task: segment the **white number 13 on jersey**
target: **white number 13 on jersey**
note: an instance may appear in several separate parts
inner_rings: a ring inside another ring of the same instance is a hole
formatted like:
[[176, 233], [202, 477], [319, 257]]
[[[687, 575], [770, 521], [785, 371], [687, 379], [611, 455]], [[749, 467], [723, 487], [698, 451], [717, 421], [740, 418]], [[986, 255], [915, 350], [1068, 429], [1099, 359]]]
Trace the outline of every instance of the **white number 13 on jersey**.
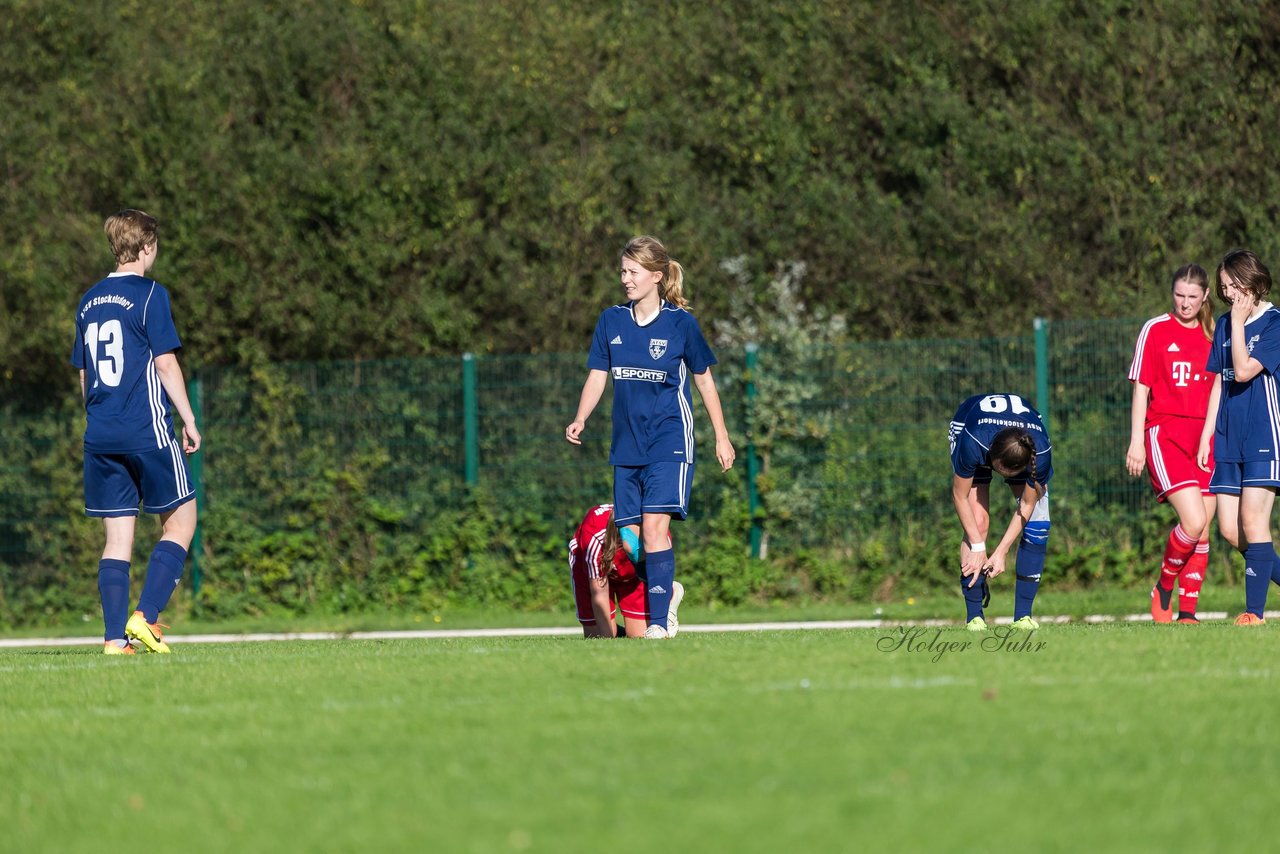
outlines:
[[989, 413], [1001, 413], [1009, 411], [1015, 414], [1020, 414], [1030, 412], [1030, 407], [1017, 395], [1004, 395], [989, 395], [981, 399], [979, 404], [981, 411]]
[[[113, 319], [101, 324], [91, 322], [85, 330], [84, 341], [93, 361], [97, 378], [94, 383], [95, 387], [98, 380], [110, 387], [118, 387], [123, 376], [124, 364], [123, 332], [120, 321]], [[101, 344], [101, 355], [98, 351]]]

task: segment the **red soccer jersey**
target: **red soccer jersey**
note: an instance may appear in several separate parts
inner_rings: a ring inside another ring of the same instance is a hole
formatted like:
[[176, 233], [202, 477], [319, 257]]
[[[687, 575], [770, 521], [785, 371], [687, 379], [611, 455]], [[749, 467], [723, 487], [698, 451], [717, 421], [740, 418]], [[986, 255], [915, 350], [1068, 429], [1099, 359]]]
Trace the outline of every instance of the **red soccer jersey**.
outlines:
[[[608, 574], [608, 568], [603, 559], [602, 551], [606, 528], [611, 517], [612, 504], [602, 504], [589, 510], [579, 526], [570, 545], [570, 562], [580, 561], [585, 569], [587, 579], [595, 579]], [[620, 548], [613, 557], [621, 577], [635, 575], [635, 567]]]
[[1170, 312], [1146, 321], [1137, 339], [1133, 361], [1128, 374], [1130, 381], [1140, 382], [1151, 389], [1146, 418], [1148, 426], [1172, 417], [1205, 418], [1215, 375], [1206, 370], [1207, 360], [1212, 346], [1198, 324], [1190, 328], [1182, 326]]

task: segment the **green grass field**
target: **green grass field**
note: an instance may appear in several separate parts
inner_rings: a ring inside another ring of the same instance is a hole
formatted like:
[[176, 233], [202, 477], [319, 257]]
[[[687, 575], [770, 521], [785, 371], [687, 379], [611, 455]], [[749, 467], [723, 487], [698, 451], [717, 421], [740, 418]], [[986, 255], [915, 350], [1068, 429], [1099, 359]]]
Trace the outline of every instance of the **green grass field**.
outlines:
[[683, 634], [671, 642], [584, 641], [574, 638], [301, 642], [182, 646], [172, 656], [103, 657], [96, 648], [0, 651], [0, 764], [5, 851], [101, 852], [132, 842], [167, 851], [728, 851], [1209, 849], [1268, 844], [1273, 837], [1270, 789], [1259, 784], [1280, 753], [1269, 723], [1277, 686], [1270, 626], [1248, 631], [1220, 623], [1193, 627], [1149, 625], [1056, 626], [1036, 632], [1028, 643], [948, 629]]

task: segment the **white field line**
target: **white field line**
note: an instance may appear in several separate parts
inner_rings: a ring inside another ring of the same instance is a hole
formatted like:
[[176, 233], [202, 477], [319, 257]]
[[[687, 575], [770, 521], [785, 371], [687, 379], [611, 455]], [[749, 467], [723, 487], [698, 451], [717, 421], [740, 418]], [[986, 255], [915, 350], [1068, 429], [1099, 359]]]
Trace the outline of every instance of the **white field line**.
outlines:
[[[168, 639], [177, 643], [229, 643], [275, 641], [328, 640], [458, 639], [463, 638], [581, 636], [579, 627], [534, 627], [530, 628], [432, 629], [396, 631], [309, 632], [167, 635]], [[679, 631], [690, 633], [712, 633], [836, 629], [872, 629], [903, 626], [945, 627], [962, 625], [960, 621], [939, 619], [919, 620], [860, 619], [850, 620], [770, 622], [681, 625]], [[39, 638], [0, 638], [0, 649], [65, 647], [102, 644], [101, 636], [89, 637]], [[1085, 623], [1140, 622], [1152, 620], [1149, 613], [1122, 615], [1087, 615], [1079, 621]], [[1040, 624], [1064, 624], [1078, 622], [1070, 615], [1036, 617]], [[1227, 617], [1227, 612], [1204, 612], [1199, 615], [1204, 620], [1221, 620]], [[990, 622], [997, 626], [1011, 624], [1012, 617], [995, 617]], [[1266, 611], [1267, 619], [1280, 618], [1280, 611]]]

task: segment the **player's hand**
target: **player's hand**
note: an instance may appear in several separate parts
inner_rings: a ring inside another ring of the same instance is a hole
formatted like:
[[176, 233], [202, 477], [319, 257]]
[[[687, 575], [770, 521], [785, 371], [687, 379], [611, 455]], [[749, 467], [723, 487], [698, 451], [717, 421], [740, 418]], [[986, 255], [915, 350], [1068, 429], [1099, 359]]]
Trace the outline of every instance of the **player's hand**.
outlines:
[[1140, 475], [1145, 465], [1145, 449], [1142, 441], [1133, 441], [1129, 447], [1126, 456], [1126, 467], [1129, 474], [1134, 477]]
[[199, 450], [202, 442], [202, 437], [195, 425], [183, 424], [183, 445], [185, 453], [189, 455], [194, 453]]
[[1231, 309], [1232, 321], [1238, 320], [1245, 323], [1257, 307], [1258, 301], [1256, 295], [1251, 293], [1244, 292], [1237, 289], [1234, 293], [1235, 295], [1232, 301]]
[[730, 440], [727, 437], [722, 439], [717, 439], [716, 446], [716, 453], [717, 459], [721, 466], [723, 471], [728, 471], [732, 466], [736, 458], [735, 451]]
[[969, 550], [967, 544], [962, 544], [962, 554], [964, 558], [961, 569], [962, 577], [971, 579], [966, 586], [973, 587], [982, 576], [984, 568], [988, 561], [986, 550], [975, 552]]
[[581, 444], [580, 436], [585, 428], [585, 422], [576, 420], [566, 427], [565, 435], [568, 442], [577, 445]]
[[1211, 438], [1202, 438], [1196, 456], [1196, 462], [1198, 467], [1203, 471], [1207, 472], [1210, 470], [1208, 465], [1211, 455]]
[[1005, 565], [1007, 553], [998, 550], [990, 555], [984, 568], [985, 575], [989, 578], [993, 578], [1001, 574], [1005, 571]]

